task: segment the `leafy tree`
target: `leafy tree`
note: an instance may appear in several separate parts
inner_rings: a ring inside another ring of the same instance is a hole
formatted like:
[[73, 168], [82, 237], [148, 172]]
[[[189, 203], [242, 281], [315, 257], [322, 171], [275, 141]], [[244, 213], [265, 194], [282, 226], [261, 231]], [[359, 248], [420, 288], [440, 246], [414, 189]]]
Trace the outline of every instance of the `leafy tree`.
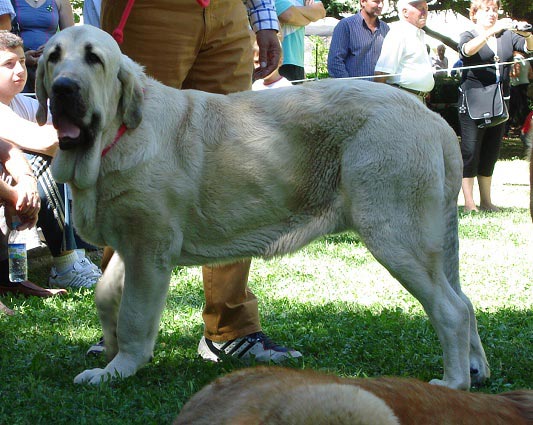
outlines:
[[83, 0], [71, 0], [71, 2], [73, 9], [76, 9], [81, 10], [84, 2]]
[[[501, 0], [502, 4], [502, 8], [508, 16], [518, 20], [524, 20], [533, 23], [533, 2], [521, 0]], [[360, 7], [359, 0], [322, 0], [327, 12], [327, 16], [331, 16], [339, 19], [343, 18], [342, 14], [348, 13], [352, 14], [357, 12]], [[429, 11], [451, 11], [455, 13], [469, 18], [469, 14], [468, 9], [470, 5], [470, 0], [436, 0], [428, 2]], [[454, 50], [456, 50], [456, 41], [427, 27], [425, 29], [428, 34]], [[398, 19], [395, 7], [397, 0], [389, 0], [389, 6], [387, 12], [383, 15], [382, 19], [387, 22], [392, 22]]]
[[[501, 0], [503, 8], [510, 16], [516, 19], [533, 22], [533, 2], [528, 0]], [[327, 12], [327, 16], [334, 17], [338, 19], [342, 18], [341, 13], [356, 13], [359, 9], [360, 5], [359, 0], [322, 0]], [[470, 2], [469, 0], [434, 0], [428, 2], [430, 10], [442, 11], [449, 10], [462, 15], [468, 17], [468, 9]], [[388, 0], [392, 7], [389, 7], [390, 11], [382, 17], [387, 23], [398, 19], [395, 10], [396, 0]], [[78, 23], [83, 4], [83, 0], [71, 0], [71, 1]]]
[[[502, 8], [507, 14], [515, 19], [533, 21], [533, 2], [525, 0], [501, 0], [502, 4]], [[358, 11], [360, 6], [359, 0], [322, 0], [328, 15], [338, 19], [342, 18], [341, 13], [354, 13]], [[450, 10], [463, 16], [468, 17], [468, 9], [470, 4], [470, 0], [434, 0], [428, 2], [429, 9], [433, 11], [443, 11]], [[396, 0], [389, 0], [390, 5], [389, 10], [382, 18], [388, 22], [396, 20], [397, 16], [395, 10]]]
[[84, 0], [70, 0], [74, 13], [74, 18], [76, 23], [79, 23], [81, 18], [81, 13]]

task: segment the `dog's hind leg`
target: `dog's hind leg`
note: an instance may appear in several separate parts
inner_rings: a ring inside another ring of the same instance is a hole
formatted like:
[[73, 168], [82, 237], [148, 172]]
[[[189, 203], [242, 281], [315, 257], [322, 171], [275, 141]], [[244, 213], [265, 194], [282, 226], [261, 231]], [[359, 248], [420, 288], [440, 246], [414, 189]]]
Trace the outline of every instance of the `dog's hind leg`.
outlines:
[[[109, 276], [116, 271], [116, 277], [123, 274], [124, 279], [114, 280], [103, 279], [104, 284], [98, 293], [98, 309], [104, 329], [104, 338], [110, 338], [111, 349], [116, 353], [104, 369], [98, 368], [84, 371], [74, 378], [74, 383], [84, 383], [97, 384], [117, 377], [127, 377], [135, 374], [137, 370], [151, 359], [159, 327], [160, 319], [165, 303], [172, 267], [169, 262], [158, 256], [159, 251], [149, 246], [145, 243], [143, 247], [144, 255], [131, 255], [123, 262], [115, 255], [105, 273]], [[120, 299], [120, 305], [117, 312], [117, 303]], [[108, 311], [113, 316], [107, 317]], [[118, 351], [112, 346], [116, 344]], [[121, 281], [125, 282], [122, 289]], [[109, 341], [105, 340], [106, 348]], [[147, 256], [146, 251], [152, 254]]]
[[470, 300], [461, 289], [459, 273], [459, 253], [458, 230], [457, 207], [455, 201], [449, 201], [453, 204], [446, 209], [446, 221], [447, 225], [445, 234], [444, 253], [444, 268], [447, 279], [454, 290], [461, 298], [467, 307], [469, 312], [470, 336], [470, 371], [472, 384], [479, 385], [490, 376], [490, 371], [487, 359], [479, 336], [477, 322], [473, 306]]
[[[439, 384], [458, 389], [468, 389], [470, 385], [469, 364], [470, 314], [467, 306], [448, 281], [444, 267], [444, 235], [445, 231], [442, 190], [434, 181], [418, 179], [417, 189], [404, 185], [397, 190], [381, 187], [365, 188], [366, 194], [370, 193], [374, 196], [356, 194], [354, 199], [353, 218], [355, 227], [371, 252], [382, 265], [416, 298], [420, 301], [437, 333], [443, 349], [444, 375], [443, 380], [432, 380], [434, 384]], [[375, 213], [376, 197], [379, 197], [380, 205], [384, 205], [379, 214]]]

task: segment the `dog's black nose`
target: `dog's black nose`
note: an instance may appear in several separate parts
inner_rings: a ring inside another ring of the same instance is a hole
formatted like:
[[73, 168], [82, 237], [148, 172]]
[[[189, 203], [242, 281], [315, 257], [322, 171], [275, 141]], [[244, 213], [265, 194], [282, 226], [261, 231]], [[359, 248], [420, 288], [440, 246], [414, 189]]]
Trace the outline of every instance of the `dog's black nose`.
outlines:
[[70, 95], [78, 92], [80, 88], [77, 82], [67, 77], [60, 77], [55, 80], [52, 86], [52, 91], [57, 94]]

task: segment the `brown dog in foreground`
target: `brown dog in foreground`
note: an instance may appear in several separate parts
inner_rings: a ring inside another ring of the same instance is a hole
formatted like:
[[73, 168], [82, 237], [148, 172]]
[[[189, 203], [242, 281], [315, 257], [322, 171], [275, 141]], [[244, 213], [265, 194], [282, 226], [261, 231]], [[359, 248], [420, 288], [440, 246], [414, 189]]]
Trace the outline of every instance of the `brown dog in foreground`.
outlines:
[[302, 424], [321, 425], [327, 424], [374, 425], [413, 424], [434, 425], [512, 425], [533, 424], [533, 391], [527, 390], [509, 392], [497, 395], [464, 392], [409, 379], [388, 377], [364, 379], [344, 378], [312, 371], [305, 371], [276, 367], [258, 367], [239, 370], [216, 380], [202, 389], [184, 406], [174, 424], [205, 425], [219, 424], [244, 425], [298, 425]]

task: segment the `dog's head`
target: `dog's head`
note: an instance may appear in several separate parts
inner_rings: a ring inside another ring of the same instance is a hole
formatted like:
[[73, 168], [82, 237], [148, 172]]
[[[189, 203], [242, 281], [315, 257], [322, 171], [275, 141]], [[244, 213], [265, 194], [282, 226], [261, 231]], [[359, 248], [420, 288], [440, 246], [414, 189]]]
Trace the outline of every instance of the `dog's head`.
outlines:
[[57, 129], [60, 149], [56, 155], [52, 169], [56, 179], [61, 182], [69, 182], [80, 188], [85, 188], [95, 183], [99, 173], [100, 155], [103, 148], [112, 141], [114, 135], [108, 134], [123, 123], [130, 129], [137, 128], [142, 118], [142, 105], [143, 97], [141, 84], [142, 68], [121, 53], [119, 46], [110, 35], [94, 27], [86, 25], [70, 27], [60, 32], [49, 40], [39, 61], [36, 80], [36, 92], [39, 103], [37, 122], [42, 125], [46, 122], [48, 107], [48, 99], [54, 126]]

